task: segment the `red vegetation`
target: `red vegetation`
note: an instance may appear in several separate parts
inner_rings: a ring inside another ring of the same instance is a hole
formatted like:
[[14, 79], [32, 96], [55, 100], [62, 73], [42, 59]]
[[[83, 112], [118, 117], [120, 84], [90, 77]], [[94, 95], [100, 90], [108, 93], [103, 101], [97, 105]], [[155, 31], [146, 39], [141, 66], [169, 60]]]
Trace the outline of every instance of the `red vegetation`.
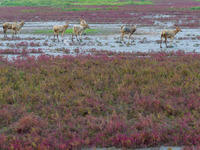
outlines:
[[[171, 1], [173, 0], [161, 1], [162, 0], [155, 2], [154, 1], [155, 5], [139, 5], [117, 6], [118, 8], [117, 10], [83, 11], [61, 11], [61, 8], [45, 7], [1, 7], [0, 14], [2, 19], [1, 21], [25, 20], [26, 21], [68, 21], [72, 22], [77, 21], [78, 23], [80, 18], [84, 18], [86, 20], [90, 23], [112, 23], [133, 24], [137, 24], [145, 26], [154, 26], [154, 25], [158, 26], [160, 22], [166, 25], [171, 22], [174, 26], [178, 26], [188, 28], [195, 28], [200, 26], [198, 19], [200, 16], [199, 10], [190, 10], [190, 8], [200, 5], [200, 3], [192, 0], [185, 1], [181, 0]], [[90, 8], [104, 8], [108, 6], [84, 6]], [[21, 10], [37, 10], [33, 12], [24, 12]]]
[[21, 118], [15, 123], [14, 123], [13, 127], [15, 132], [16, 131], [18, 133], [30, 133], [31, 131], [40, 130], [44, 127], [45, 127], [45, 124], [43, 120], [37, 118], [31, 114], [29, 115], [27, 115]]
[[198, 149], [200, 141], [200, 127], [199, 114], [200, 110], [199, 95], [199, 90], [200, 54], [194, 53], [185, 53], [181, 51], [168, 53], [164, 52], [152, 53], [113, 53], [108, 57], [107, 51], [103, 51], [96, 56], [91, 55], [63, 56], [51, 56], [43, 55], [36, 57], [27, 56], [22, 59], [14, 58], [11, 62], [4, 58], [0, 57], [0, 81], [1, 89], [0, 96], [1, 100], [0, 119], [0, 149], [79, 149], [87, 147], [113, 147], [128, 148], [151, 147], [163, 145], [186, 146], [185, 149], [192, 146]]

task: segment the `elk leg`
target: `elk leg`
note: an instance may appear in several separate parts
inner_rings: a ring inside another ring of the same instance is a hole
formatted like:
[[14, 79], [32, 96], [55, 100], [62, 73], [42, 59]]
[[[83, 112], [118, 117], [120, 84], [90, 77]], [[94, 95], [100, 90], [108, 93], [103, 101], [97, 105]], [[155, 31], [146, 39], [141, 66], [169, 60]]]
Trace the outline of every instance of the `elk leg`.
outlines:
[[55, 40], [55, 34], [56, 34], [54, 30], [54, 42]]
[[12, 28], [12, 39], [14, 36], [14, 30]]
[[85, 35], [86, 35], [86, 31], [84, 29], [82, 34]]
[[165, 36], [165, 43], [167, 48], [168, 48], [167, 43], [167, 38]]
[[120, 37], [120, 43], [122, 40], [122, 33]]
[[15, 30], [15, 37], [17, 37], [17, 30]]
[[57, 31], [57, 39], [59, 43], [58, 33]]
[[78, 34], [78, 32], [76, 32], [76, 35], [75, 33], [77, 41], [79, 41], [77, 36]]
[[6, 35], [7, 31], [7, 28], [5, 28], [4, 31], [4, 38], [7, 37], [7, 33]]
[[171, 37], [171, 41], [170, 45], [172, 45], [173, 39], [173, 37]]
[[80, 38], [79, 38], [81, 42], [82, 40], [82, 33], [80, 33]]
[[62, 34], [62, 40], [63, 42], [64, 31]]
[[129, 43], [131, 35], [130, 33], [128, 40], [128, 44]]
[[161, 36], [161, 40], [160, 47], [161, 49], [162, 47], [163, 36]]
[[124, 39], [124, 35], [123, 32], [121, 36], [123, 41], [125, 43]]
[[21, 30], [19, 30], [18, 33], [18, 37], [19, 39], [19, 35]]

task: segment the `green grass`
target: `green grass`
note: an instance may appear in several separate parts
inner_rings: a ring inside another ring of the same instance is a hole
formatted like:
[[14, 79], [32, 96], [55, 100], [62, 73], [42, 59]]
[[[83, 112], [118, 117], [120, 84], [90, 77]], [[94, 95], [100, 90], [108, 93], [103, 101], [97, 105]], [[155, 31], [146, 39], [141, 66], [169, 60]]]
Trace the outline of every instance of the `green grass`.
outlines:
[[[48, 30], [36, 30], [35, 29], [34, 34], [53, 34], [54, 32], [52, 28], [52, 30], [50, 29]], [[86, 29], [87, 34], [95, 34], [99, 32], [101, 30], [95, 29]], [[68, 29], [64, 32], [67, 34], [72, 34], [73, 30], [74, 29]]]
[[[81, 7], [75, 6], [71, 7], [67, 6], [68, 7], [64, 6], [59, 10], [62, 11], [100, 11], [113, 10], [117, 10], [118, 8], [119, 7], [114, 7], [100, 8], [91, 8]], [[41, 9], [34, 10], [30, 9], [32, 10], [23, 9], [25, 10], [21, 10], [21, 12], [26, 13], [28, 12], [29, 13], [33, 12], [42, 11]], [[58, 11], [56, 10], [58, 9], [54, 10], [54, 11]]]
[[154, 3], [149, 0], [142, 0], [138, 1], [128, 0], [122, 2], [118, 0], [83, 0], [14, 0], [16, 1], [10, 0], [0, 0], [0, 6], [58, 6], [81, 5], [107, 5], [114, 6], [131, 5], [154, 5], [152, 4]]
[[[200, 10], [200, 6], [196, 6], [198, 7], [193, 7], [189, 9], [191, 10]], [[199, 0], [199, 1], [200, 1], [200, 0]]]
[[92, 11], [105, 10], [117, 10], [118, 8], [119, 7], [114, 7], [100, 8], [88, 8], [82, 7], [80, 8], [74, 7], [72, 8], [62, 8], [61, 11]]
[[22, 12], [36, 12], [36, 10], [22, 10]]
[[148, 0], [142, 1], [144, 0], [138, 1], [136, 1], [128, 0], [124, 2], [120, 2], [117, 0], [104, 0], [103, 2], [100, 0], [95, 0], [91, 1], [87, 0], [85, 1], [81, 0], [77, 0], [79, 1], [78, 3], [74, 3], [74, 5], [105, 5], [116, 6], [131, 5], [152, 5], [154, 4], [150, 1]]

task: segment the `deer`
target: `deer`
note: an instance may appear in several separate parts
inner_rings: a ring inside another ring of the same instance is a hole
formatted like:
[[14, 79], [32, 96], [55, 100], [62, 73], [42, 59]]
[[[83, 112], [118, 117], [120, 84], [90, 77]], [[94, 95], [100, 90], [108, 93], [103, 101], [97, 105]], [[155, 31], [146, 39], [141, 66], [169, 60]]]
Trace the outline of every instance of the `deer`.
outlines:
[[14, 37], [14, 30], [15, 32], [15, 37], [18, 31], [18, 35], [20, 33], [21, 29], [22, 28], [24, 24], [24, 20], [22, 20], [21, 23], [18, 23], [16, 22], [12, 24], [12, 37]]
[[63, 40], [64, 33], [69, 26], [69, 22], [66, 22], [65, 25], [56, 25], [53, 27], [54, 35], [54, 42], [55, 40], [55, 36], [57, 33], [57, 39], [59, 42], [58, 35], [60, 33], [62, 33], [62, 42]]
[[165, 30], [161, 31], [161, 39], [160, 48], [162, 48], [162, 46], [163, 36], [165, 39], [165, 43], [167, 48], [168, 48], [167, 43], [167, 38], [171, 38], [171, 43], [169, 44], [172, 44], [174, 36], [179, 32], [181, 32], [183, 31], [179, 28], [181, 27], [176, 27], [176, 29], [174, 30]]
[[[88, 24], [87, 24], [83, 26], [79, 25], [74, 25], [73, 27], [72, 40], [73, 42], [73, 36], [75, 33], [77, 41], [82, 40], [81, 37], [82, 34], [84, 30], [88, 28], [89, 30], [90, 28]], [[79, 33], [80, 38], [78, 40], [77, 36]]]
[[135, 26], [130, 28], [122, 26], [121, 27], [121, 42], [123, 40], [125, 44], [124, 38], [124, 34], [128, 34], [129, 36], [129, 40], [131, 36], [136, 30], [137, 26], [138, 25], [133, 25]]
[[[7, 31], [8, 29], [12, 29], [12, 24], [13, 26], [14, 22], [13, 23], [10, 23], [6, 22], [4, 23], [3, 23], [4, 37], [5, 39], [7, 36]], [[16, 24], [18, 22], [16, 21], [15, 21]]]

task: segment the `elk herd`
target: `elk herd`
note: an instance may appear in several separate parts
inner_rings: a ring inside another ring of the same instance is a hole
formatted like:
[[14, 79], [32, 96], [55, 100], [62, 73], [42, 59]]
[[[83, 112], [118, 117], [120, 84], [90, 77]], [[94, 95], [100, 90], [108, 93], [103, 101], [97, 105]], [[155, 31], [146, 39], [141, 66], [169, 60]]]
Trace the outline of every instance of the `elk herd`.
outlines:
[[[7, 30], [10, 29], [12, 30], [12, 38], [15, 36], [13, 35], [17, 36], [17, 32], [19, 34], [24, 24], [24, 20], [23, 20], [19, 23], [18, 24], [16, 20], [14, 23], [9, 23], [7, 22], [3, 23], [3, 26], [4, 38], [8, 37], [7, 36]], [[81, 19], [80, 20], [80, 25], [74, 25], [73, 27], [72, 40], [73, 42], [73, 37], [75, 34], [77, 41], [81, 40], [81, 37], [83, 33], [84, 33], [86, 28], [90, 29], [90, 28], [86, 21]], [[165, 37], [165, 43], [167, 48], [168, 48], [167, 43], [167, 38], [170, 38], [171, 40], [171, 44], [173, 41], [173, 39], [176, 34], [181, 31], [180, 27], [178, 27], [174, 30], [165, 30], [161, 31], [161, 37], [160, 48], [162, 48], [163, 37], [164, 39]], [[66, 22], [65, 25], [55, 25], [53, 26], [54, 36], [54, 42], [55, 40], [55, 36], [57, 36], [57, 40], [59, 41], [58, 35], [60, 34], [58, 33], [62, 33], [62, 40], [63, 42], [63, 37], [65, 32], [69, 26], [69, 22]], [[124, 39], [124, 35], [127, 34], [128, 36], [128, 40], [129, 40], [132, 34], [136, 31], [137, 25], [134, 25], [134, 26], [130, 28], [122, 26], [121, 27], [121, 32], [120, 41], [124, 40], [122, 41], [125, 43]], [[79, 39], [78, 39], [77, 35], [78, 36], [79, 34]]]

